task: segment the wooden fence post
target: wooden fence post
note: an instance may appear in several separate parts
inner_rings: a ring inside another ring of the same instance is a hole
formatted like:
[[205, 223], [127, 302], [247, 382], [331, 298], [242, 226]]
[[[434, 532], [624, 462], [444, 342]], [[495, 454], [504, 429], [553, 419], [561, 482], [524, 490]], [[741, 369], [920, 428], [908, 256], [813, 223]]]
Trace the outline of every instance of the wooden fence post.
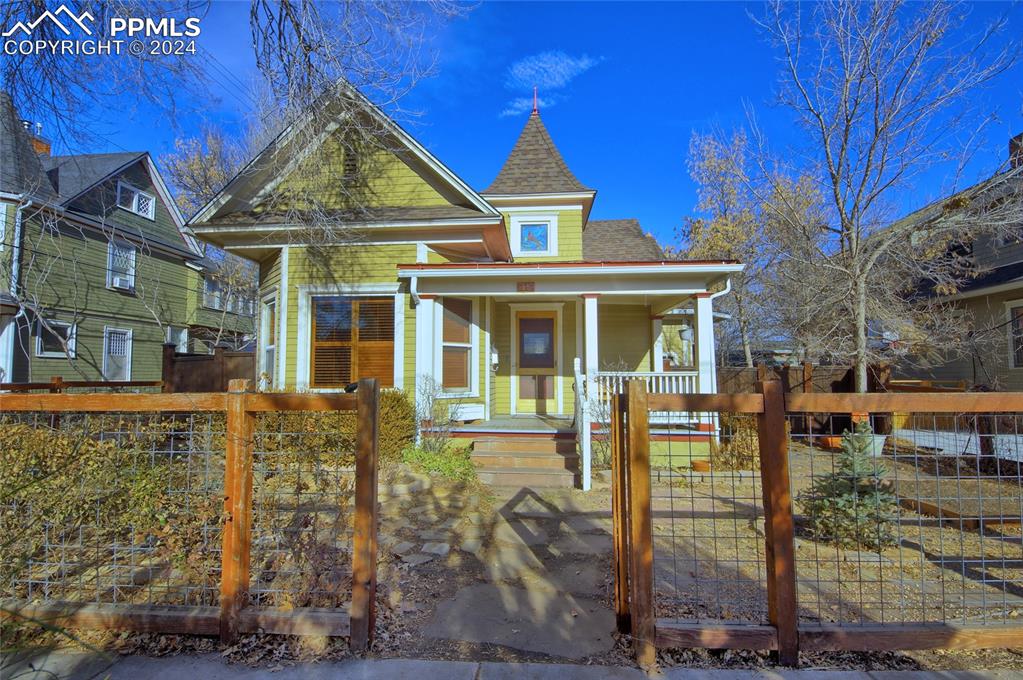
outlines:
[[248, 593], [250, 574], [250, 556], [255, 415], [246, 410], [246, 392], [251, 391], [251, 380], [231, 380], [227, 401], [225, 458], [224, 495], [225, 522], [222, 539], [222, 568], [220, 590], [220, 635], [223, 642], [232, 642], [237, 638], [239, 616]]
[[612, 474], [612, 497], [614, 564], [614, 600], [617, 629], [620, 633], [631, 634], [631, 621], [629, 603], [629, 541], [630, 525], [628, 511], [628, 466], [623, 401], [617, 393], [612, 398], [610, 430]]
[[794, 543], [794, 525], [788, 463], [788, 445], [785, 423], [785, 403], [781, 385], [777, 380], [758, 382], [757, 389], [764, 397], [764, 412], [758, 416], [758, 433], [765, 516], [765, 553], [767, 565], [767, 580], [769, 619], [776, 629], [778, 640], [778, 661], [784, 665], [795, 666], [798, 661], [798, 629]]
[[652, 668], [656, 661], [654, 604], [653, 599], [653, 567], [652, 521], [647, 389], [645, 381], [631, 380], [627, 382], [626, 409], [628, 460], [628, 485], [629, 572], [631, 623], [634, 648], [639, 665], [644, 668]]
[[[802, 393], [814, 393], [813, 376], [813, 364], [807, 360], [802, 363]], [[803, 420], [804, 434], [812, 434], [813, 416], [809, 413], [804, 415]]]
[[377, 521], [378, 427], [379, 388], [376, 379], [362, 379], [357, 386], [357, 433], [355, 499], [355, 517], [353, 537], [352, 580], [352, 597], [350, 613], [350, 646], [353, 651], [366, 651], [372, 641], [375, 625], [375, 608], [377, 569]]

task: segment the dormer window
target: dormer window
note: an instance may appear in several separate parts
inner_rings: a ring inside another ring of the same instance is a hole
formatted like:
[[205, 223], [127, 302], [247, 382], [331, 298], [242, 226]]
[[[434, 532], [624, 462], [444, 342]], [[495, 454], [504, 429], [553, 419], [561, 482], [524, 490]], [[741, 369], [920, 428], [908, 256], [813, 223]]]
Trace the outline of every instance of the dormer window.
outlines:
[[118, 182], [117, 189], [117, 206], [151, 220], [155, 218], [155, 208], [156, 200], [154, 196], [128, 184], [123, 182]]
[[535, 257], [554, 256], [558, 255], [557, 238], [557, 214], [536, 214], [524, 213], [511, 216], [511, 239], [514, 257]]

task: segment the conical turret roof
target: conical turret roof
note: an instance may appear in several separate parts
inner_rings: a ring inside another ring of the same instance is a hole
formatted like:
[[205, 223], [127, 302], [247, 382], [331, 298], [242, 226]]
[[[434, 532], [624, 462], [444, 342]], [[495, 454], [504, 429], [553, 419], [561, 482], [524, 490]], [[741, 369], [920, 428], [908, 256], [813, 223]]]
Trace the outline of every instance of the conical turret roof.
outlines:
[[580, 182], [569, 169], [551, 138], [538, 113], [533, 111], [515, 145], [494, 182], [482, 194], [536, 194], [592, 191]]

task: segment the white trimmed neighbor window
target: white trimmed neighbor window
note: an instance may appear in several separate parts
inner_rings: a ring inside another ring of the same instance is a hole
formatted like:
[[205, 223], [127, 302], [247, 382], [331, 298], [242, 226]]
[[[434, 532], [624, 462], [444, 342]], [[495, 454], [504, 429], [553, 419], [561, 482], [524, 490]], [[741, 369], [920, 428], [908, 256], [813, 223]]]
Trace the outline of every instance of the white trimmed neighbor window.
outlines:
[[127, 381], [131, 379], [132, 337], [132, 330], [106, 327], [104, 331], [103, 360], [103, 374], [105, 379], [111, 381]]
[[272, 386], [275, 365], [277, 328], [276, 301], [272, 298], [268, 298], [263, 301], [260, 321], [261, 329], [260, 334], [261, 360], [260, 373], [269, 376], [268, 383]]
[[442, 308], [443, 312], [442, 337], [442, 386], [445, 393], [466, 394], [472, 392], [473, 352], [472, 334], [473, 324], [473, 300], [449, 297], [443, 299]]
[[75, 348], [77, 329], [75, 324], [51, 320], [37, 322], [35, 354], [41, 358], [75, 358], [76, 352]]
[[1008, 309], [1010, 321], [1009, 326], [1009, 356], [1012, 368], [1023, 368], [1023, 301], [1016, 301], [1009, 303]]
[[168, 326], [166, 342], [171, 343], [175, 345], [175, 351], [179, 353], [187, 353], [188, 349], [188, 328], [184, 327]]
[[511, 219], [511, 242], [513, 255], [522, 257], [541, 256], [556, 256], [558, 252], [558, 218], [556, 214], [530, 214], [512, 214]]
[[117, 206], [151, 220], [155, 219], [155, 209], [156, 201], [155, 196], [124, 182], [118, 182], [117, 189]]
[[129, 243], [117, 240], [112, 240], [108, 243], [107, 286], [117, 290], [134, 291], [135, 287], [136, 264], [137, 260], [137, 248]]

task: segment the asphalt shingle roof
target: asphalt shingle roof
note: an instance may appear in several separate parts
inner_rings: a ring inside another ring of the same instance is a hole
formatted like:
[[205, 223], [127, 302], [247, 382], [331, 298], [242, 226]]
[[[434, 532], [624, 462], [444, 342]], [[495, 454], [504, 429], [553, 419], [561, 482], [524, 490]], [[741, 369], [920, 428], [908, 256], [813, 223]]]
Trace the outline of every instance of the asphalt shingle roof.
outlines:
[[658, 261], [664, 259], [664, 253], [654, 237], [643, 232], [638, 220], [633, 218], [606, 220], [589, 220], [583, 232], [583, 258], [589, 261]]
[[553, 142], [538, 113], [533, 111], [515, 145], [493, 183], [482, 194], [528, 194], [590, 191], [571, 172]]
[[48, 173], [56, 169], [57, 188], [62, 200], [66, 202], [105, 178], [120, 168], [143, 157], [145, 152], [120, 152], [118, 153], [84, 154], [69, 156], [45, 156], [40, 159], [44, 168]]
[[27, 193], [35, 197], [48, 201], [56, 200], [57, 196], [32, 146], [30, 138], [23, 125], [11, 98], [8, 93], [0, 91], [0, 191], [15, 194]]

